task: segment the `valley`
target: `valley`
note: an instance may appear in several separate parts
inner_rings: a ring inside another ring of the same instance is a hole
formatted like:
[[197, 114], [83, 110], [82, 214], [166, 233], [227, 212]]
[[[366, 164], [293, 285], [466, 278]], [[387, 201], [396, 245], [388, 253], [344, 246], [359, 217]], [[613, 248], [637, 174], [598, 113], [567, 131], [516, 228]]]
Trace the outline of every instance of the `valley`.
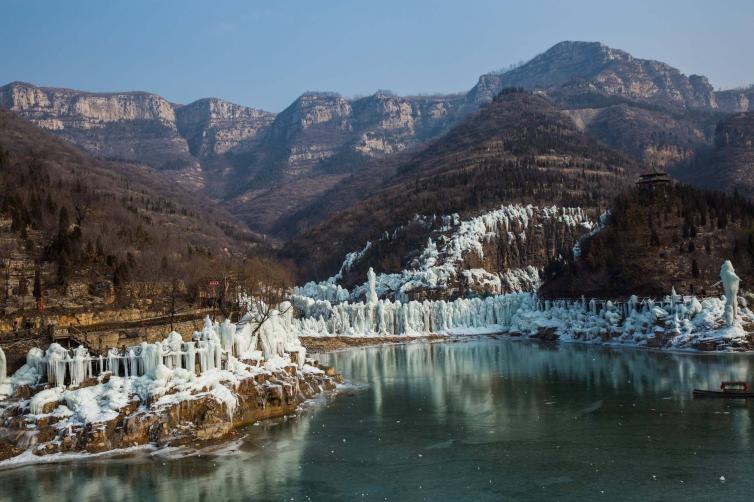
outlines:
[[[401, 96], [386, 90], [352, 98], [330, 91], [306, 91], [281, 111], [268, 111], [211, 97], [180, 104], [148, 91], [92, 92], [14, 81], [0, 87], [0, 357], [0, 469], [111, 454], [181, 452], [173, 466], [191, 465], [207, 451], [233, 440], [248, 449], [254, 426], [268, 433], [270, 420], [293, 424], [312, 406], [312, 416], [278, 434], [316, 450], [294, 447], [280, 454], [281, 462], [312, 477], [306, 457], [348, 458], [350, 443], [392, 438], [389, 453], [405, 463], [456, 448], [454, 441], [423, 443], [406, 452], [400, 444], [402, 426], [412, 431], [429, 416], [489, 422], [489, 437], [508, 436], [507, 425], [553, 418], [558, 433], [573, 434], [563, 420], [583, 421], [615, 442], [626, 439], [600, 422], [602, 410], [621, 425], [626, 415], [618, 408], [643, 396], [670, 414], [665, 398], [687, 410], [693, 385], [717, 386], [721, 379], [750, 378], [750, 364], [737, 355], [754, 351], [754, 176], [754, 95], [751, 88], [715, 90], [708, 79], [597, 42], [563, 41], [508, 69], [482, 74], [467, 92]], [[338, 438], [306, 427], [334, 410], [353, 417], [351, 430], [338, 420]], [[305, 493], [308, 481], [260, 491], [258, 479], [238, 478], [251, 494]], [[484, 440], [482, 459], [507, 466]], [[454, 493], [458, 487], [436, 484], [427, 493]], [[530, 489], [496, 491], [496, 495], [532, 495]], [[643, 431], [641, 420], [633, 417], [632, 434]], [[720, 357], [737, 362], [727, 373]], [[23, 467], [18, 477], [32, 476], [33, 467]], [[233, 474], [233, 460], [217, 470]], [[135, 472], [115, 461], [115, 472]], [[86, 464], [76, 464], [77, 475], [86, 475]], [[720, 461], [737, 474], [728, 455]], [[517, 392], [530, 384], [532, 396]], [[378, 486], [373, 493], [394, 494]]]

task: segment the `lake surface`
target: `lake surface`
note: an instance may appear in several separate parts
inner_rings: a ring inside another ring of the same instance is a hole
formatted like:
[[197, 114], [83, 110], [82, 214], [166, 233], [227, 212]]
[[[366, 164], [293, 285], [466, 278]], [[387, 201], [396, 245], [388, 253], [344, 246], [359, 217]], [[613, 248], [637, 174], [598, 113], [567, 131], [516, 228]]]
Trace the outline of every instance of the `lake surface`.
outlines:
[[181, 450], [24, 467], [0, 472], [0, 501], [53, 500], [161, 501], [290, 500], [748, 500], [754, 499], [754, 451], [751, 403], [691, 399], [693, 387], [716, 388], [722, 379], [754, 380], [754, 358], [742, 355], [688, 355], [565, 344], [549, 345], [509, 340], [482, 339], [456, 343], [416, 344], [352, 350], [320, 357], [356, 384], [333, 399], [309, 407], [298, 416], [247, 428], [242, 439], [195, 454]]

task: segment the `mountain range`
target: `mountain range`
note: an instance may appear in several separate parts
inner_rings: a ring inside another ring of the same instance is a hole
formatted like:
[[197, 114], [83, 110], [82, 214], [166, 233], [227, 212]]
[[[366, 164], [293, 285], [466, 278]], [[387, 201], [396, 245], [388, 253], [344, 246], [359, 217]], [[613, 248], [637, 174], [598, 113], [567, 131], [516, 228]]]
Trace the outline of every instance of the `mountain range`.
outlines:
[[[726, 115], [754, 110], [754, 89], [715, 91], [704, 76], [686, 75], [664, 63], [642, 59], [595, 42], [561, 42], [526, 63], [508, 71], [482, 75], [470, 91], [460, 94], [400, 97], [385, 91], [353, 100], [334, 93], [307, 92], [278, 114], [210, 98], [184, 105], [174, 104], [162, 97], [144, 92], [100, 93], [41, 87], [15, 81], [0, 88], [0, 105], [101, 158], [145, 163], [186, 188], [210, 198], [244, 220], [251, 229], [285, 238], [312, 227], [310, 223], [300, 223], [300, 215], [330, 196], [335, 187], [358, 183], [368, 170], [381, 169], [381, 161], [409, 152], [437, 138], [487, 104], [505, 87], [521, 87], [545, 96], [581, 130], [606, 145], [627, 154], [650, 168], [666, 168], [691, 160], [698, 150], [715, 145], [715, 126]], [[365, 175], [380, 182], [380, 173], [369, 173]]]

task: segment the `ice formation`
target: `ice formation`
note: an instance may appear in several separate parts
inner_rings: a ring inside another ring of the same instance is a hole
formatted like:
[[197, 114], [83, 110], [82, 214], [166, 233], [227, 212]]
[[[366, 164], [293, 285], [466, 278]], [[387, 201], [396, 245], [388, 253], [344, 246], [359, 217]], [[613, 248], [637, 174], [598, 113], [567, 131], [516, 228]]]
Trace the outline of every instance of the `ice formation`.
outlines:
[[[395, 335], [410, 335], [449, 332], [457, 328], [480, 328], [495, 326], [502, 328], [510, 325], [514, 314], [528, 295], [523, 293], [492, 296], [486, 298], [460, 299], [453, 301], [413, 301], [402, 303], [400, 301], [380, 300], [373, 304], [357, 303], [343, 303], [335, 305], [306, 299], [299, 307], [305, 314], [319, 312], [319, 316], [308, 315], [301, 319], [294, 320], [292, 327], [301, 336], [347, 335], [352, 336]], [[329, 309], [327, 316], [321, 314], [324, 309]]]
[[574, 258], [576, 259], [580, 258], [582, 250], [581, 247], [581, 243], [593, 236], [606, 227], [610, 213], [609, 209], [600, 215], [596, 224], [592, 225], [591, 229], [586, 233], [580, 237], [574, 245], [572, 252]]
[[5, 383], [5, 382], [7, 378], [7, 373], [6, 358], [5, 354], [1, 348], [0, 349], [0, 384]]
[[734, 269], [730, 260], [726, 260], [721, 267], [720, 277], [722, 282], [726, 299], [724, 316], [727, 327], [732, 327], [738, 316], [738, 294], [740, 279], [735, 273]]
[[370, 267], [368, 273], [368, 291], [367, 302], [371, 305], [376, 304], [378, 300], [378, 296], [376, 292], [376, 276], [374, 272], [373, 268]]
[[[83, 345], [69, 351], [55, 342], [44, 351], [34, 347], [28, 352], [26, 363], [10, 379], [11, 387], [49, 383], [51, 387], [36, 394], [29, 402], [30, 412], [35, 415], [41, 414], [48, 403], [57, 403], [55, 413], [62, 413], [69, 423], [87, 423], [108, 420], [129, 402], [130, 396], [138, 395], [142, 403], [156, 402], [166, 404], [207, 392], [224, 405], [231, 418], [238, 404], [231, 388], [243, 378], [295, 363], [304, 371], [320, 371], [305, 365], [305, 351], [291, 326], [292, 310], [289, 303], [282, 303], [260, 326], [251, 314], [239, 326], [229, 322], [213, 323], [207, 316], [202, 331], [196, 332], [188, 342], [177, 332], [170, 333], [164, 340], [154, 343], [145, 343], [124, 349], [109, 349], [105, 357], [92, 355]], [[96, 378], [94, 385], [81, 387], [85, 380]]]
[[727, 302], [719, 298], [705, 298], [700, 300], [693, 296], [680, 296], [674, 290], [661, 300], [631, 298], [625, 302], [591, 299], [544, 301], [532, 293], [515, 293], [450, 301], [401, 301], [380, 300], [375, 303], [342, 303], [334, 305], [304, 297], [293, 297], [304, 317], [293, 321], [291, 326], [300, 336], [359, 336], [412, 335], [434, 333], [495, 332], [537, 337], [555, 337], [564, 341], [604, 342], [665, 347], [686, 348], [709, 344], [719, 349], [744, 343], [746, 335], [739, 320], [754, 321], [754, 313], [746, 309], [737, 309], [736, 321], [732, 326], [722, 327], [728, 309]]
[[[398, 273], [381, 273], [374, 278], [374, 288], [379, 298], [389, 298], [405, 302], [415, 290], [448, 288], [453, 281], [461, 277], [478, 286], [488, 294], [497, 294], [507, 291], [516, 292], [537, 290], [540, 282], [539, 271], [534, 267], [510, 268], [498, 274], [489, 272], [481, 268], [464, 269], [463, 260], [469, 253], [484, 259], [484, 244], [495, 238], [505, 238], [510, 243], [526, 244], [526, 231], [534, 221], [555, 221], [571, 228], [578, 227], [586, 234], [593, 234], [604, 225], [605, 215], [595, 224], [581, 208], [542, 207], [515, 205], [504, 205], [499, 208], [466, 220], [461, 220], [458, 214], [440, 217], [439, 236], [429, 238], [425, 247], [409, 268]], [[295, 290], [296, 295], [337, 303], [365, 299], [370, 303], [372, 290], [371, 280], [354, 288], [352, 293], [338, 285], [344, 271], [350, 270], [365, 254], [371, 246], [369, 242], [363, 250], [348, 254], [338, 274], [323, 282], [311, 282]], [[421, 217], [417, 215], [412, 222], [428, 228], [436, 224], [437, 217]], [[404, 227], [400, 227], [392, 233], [387, 233], [381, 238], [386, 240], [393, 239]]]

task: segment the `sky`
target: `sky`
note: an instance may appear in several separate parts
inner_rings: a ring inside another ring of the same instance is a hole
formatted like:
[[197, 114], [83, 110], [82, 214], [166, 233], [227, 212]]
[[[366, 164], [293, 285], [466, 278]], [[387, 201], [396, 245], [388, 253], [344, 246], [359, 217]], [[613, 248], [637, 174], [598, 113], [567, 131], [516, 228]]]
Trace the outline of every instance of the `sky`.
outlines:
[[561, 40], [599, 41], [639, 57], [663, 61], [685, 72], [706, 75], [716, 89], [754, 84], [754, 1], [638, 0], [624, 2], [601, 0], [536, 1], [450, 0], [417, 1], [374, 0], [370, 1], [206, 0], [58, 1], [2, 0], [0, 15], [0, 85], [17, 80], [42, 85], [102, 92], [141, 90], [156, 93], [175, 103], [187, 103], [203, 97], [216, 97], [271, 111], [279, 112], [305, 91], [334, 91], [348, 97], [371, 94], [380, 88], [402, 94], [465, 92], [474, 85], [479, 75], [530, 59]]

